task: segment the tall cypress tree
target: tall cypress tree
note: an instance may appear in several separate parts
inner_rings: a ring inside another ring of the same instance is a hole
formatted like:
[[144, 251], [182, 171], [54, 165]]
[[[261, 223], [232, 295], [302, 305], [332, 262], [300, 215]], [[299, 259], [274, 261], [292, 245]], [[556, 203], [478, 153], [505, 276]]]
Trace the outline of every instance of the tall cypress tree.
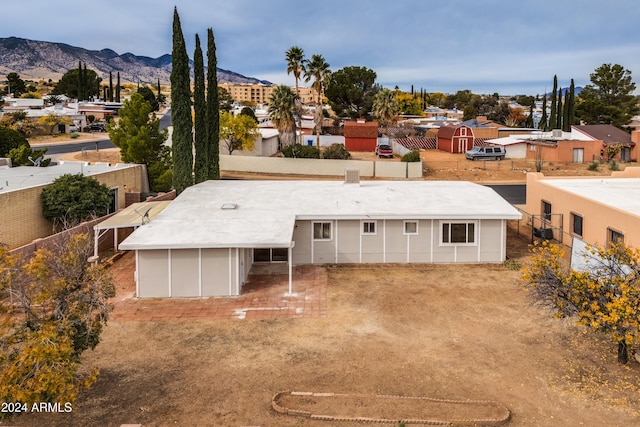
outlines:
[[556, 127], [557, 117], [557, 102], [556, 98], [557, 86], [557, 77], [558, 76], [554, 75], [554, 79], [553, 88], [551, 94], [551, 110], [549, 120], [549, 127], [553, 129], [555, 125]]
[[194, 170], [195, 182], [198, 183], [207, 180], [208, 174], [207, 155], [206, 110], [204, 64], [199, 35], [197, 33], [195, 37], [194, 68], [194, 135], [195, 155]]
[[158, 77], [157, 84], [157, 96], [155, 97], [160, 98], [161, 94], [161, 87], [160, 80]]
[[571, 126], [575, 123], [575, 86], [574, 81], [575, 80], [571, 79], [569, 94], [569, 112], [568, 116], [569, 124], [568, 122], [569, 130], [571, 130]]
[[170, 77], [171, 85], [171, 108], [173, 127], [172, 141], [173, 167], [173, 186], [178, 194], [193, 184], [193, 156], [192, 149], [193, 145], [190, 90], [190, 74], [188, 57], [177, 8], [175, 6], [173, 22], [172, 72]]
[[546, 92], [543, 97], [542, 106], [542, 115], [541, 120], [538, 126], [538, 128], [544, 131], [548, 131], [548, 127], [547, 104], [547, 99]]
[[121, 73], [117, 72], [117, 82], [115, 90], [115, 101], [117, 102], [121, 102], [121, 98], [120, 93], [121, 89], [120, 74]]
[[562, 127], [563, 131], [568, 132], [570, 131], [571, 124], [570, 119], [570, 90], [565, 90], [564, 101], [563, 112]]
[[558, 88], [557, 101], [557, 114], [555, 126], [555, 129], [563, 129], [563, 117], [562, 96], [562, 88]]
[[89, 100], [88, 76], [86, 64], [84, 62], [82, 78], [83, 94], [83, 100]]
[[112, 102], [114, 101], [113, 94], [114, 96], [113, 80], [112, 76], [112, 72], [110, 70], [109, 77], [109, 92], [110, 96], [109, 97], [109, 101]]
[[206, 124], [206, 134], [208, 174], [208, 179], [216, 180], [220, 179], [219, 154], [219, 96], [218, 91], [217, 68], [216, 47], [212, 28], [209, 28], [207, 32], [208, 37], [207, 44], [207, 63], [208, 67], [207, 74]]
[[82, 66], [81, 61], [79, 61], [78, 66], [77, 86], [77, 97], [78, 101], [81, 101], [82, 93]]

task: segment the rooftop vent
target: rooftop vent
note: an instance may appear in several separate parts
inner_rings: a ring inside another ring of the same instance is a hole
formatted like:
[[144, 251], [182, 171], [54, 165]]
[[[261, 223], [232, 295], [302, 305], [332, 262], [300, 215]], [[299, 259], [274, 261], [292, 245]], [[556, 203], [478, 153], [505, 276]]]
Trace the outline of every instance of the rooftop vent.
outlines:
[[345, 169], [345, 178], [344, 183], [347, 184], [359, 184], [359, 169], [355, 169], [351, 168], [353, 169]]
[[226, 210], [232, 210], [237, 208], [237, 204], [233, 203], [224, 203], [221, 207], [221, 209]]

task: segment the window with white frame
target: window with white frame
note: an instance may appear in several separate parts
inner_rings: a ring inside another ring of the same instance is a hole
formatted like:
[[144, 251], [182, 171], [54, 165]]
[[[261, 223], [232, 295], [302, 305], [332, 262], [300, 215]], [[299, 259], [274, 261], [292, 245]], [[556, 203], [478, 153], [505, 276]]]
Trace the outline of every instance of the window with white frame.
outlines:
[[331, 240], [331, 222], [313, 222], [313, 240]]
[[477, 240], [476, 235], [476, 222], [462, 221], [458, 222], [441, 222], [441, 244], [448, 245], [475, 245]]
[[418, 233], [418, 222], [416, 221], [404, 221], [404, 234], [407, 235], [417, 235]]
[[361, 231], [363, 235], [373, 235], [377, 233], [376, 228], [376, 221], [363, 221], [361, 222], [362, 226]]

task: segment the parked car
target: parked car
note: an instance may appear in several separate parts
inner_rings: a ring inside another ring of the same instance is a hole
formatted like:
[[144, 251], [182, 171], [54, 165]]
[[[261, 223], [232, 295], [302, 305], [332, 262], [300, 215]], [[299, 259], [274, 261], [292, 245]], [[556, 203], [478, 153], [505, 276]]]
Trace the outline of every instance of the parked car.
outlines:
[[505, 158], [506, 152], [505, 147], [482, 147], [476, 146], [470, 150], [465, 152], [465, 157], [470, 160], [501, 160]]
[[89, 126], [89, 130], [92, 132], [106, 132], [106, 124], [101, 122], [97, 122], [99, 123], [94, 123]]
[[393, 150], [391, 146], [385, 144], [381, 144], [376, 146], [375, 153], [378, 157], [393, 157]]

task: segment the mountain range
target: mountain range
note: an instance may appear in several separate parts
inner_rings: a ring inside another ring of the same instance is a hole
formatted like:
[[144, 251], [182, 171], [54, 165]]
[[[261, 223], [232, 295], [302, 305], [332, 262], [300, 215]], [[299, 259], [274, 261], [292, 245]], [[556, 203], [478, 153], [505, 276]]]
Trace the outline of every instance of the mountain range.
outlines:
[[[115, 80], [116, 72], [120, 73], [121, 82], [127, 82], [149, 84], [156, 84], [159, 79], [162, 84], [169, 84], [172, 62], [171, 55], [166, 54], [156, 58], [135, 55], [127, 52], [121, 55], [110, 49], [103, 49], [99, 51], [90, 50], [61, 43], [38, 41], [14, 37], [0, 38], [0, 77], [12, 72], [18, 73], [22, 79], [46, 79], [59, 80], [62, 75], [71, 69], [77, 68], [79, 62], [86, 63], [87, 68], [93, 70], [106, 81], [111, 71]], [[218, 68], [217, 75], [219, 82], [261, 84], [272, 84], [267, 81], [244, 76], [235, 72]]]

